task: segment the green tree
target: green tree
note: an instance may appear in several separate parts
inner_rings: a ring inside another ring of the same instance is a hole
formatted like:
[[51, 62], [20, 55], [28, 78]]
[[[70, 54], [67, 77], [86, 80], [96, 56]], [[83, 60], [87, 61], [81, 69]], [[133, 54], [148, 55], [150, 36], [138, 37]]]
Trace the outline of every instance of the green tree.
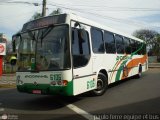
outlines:
[[30, 21], [33, 20], [37, 19], [42, 17], [41, 13], [35, 12], [37, 13], [33, 13], [35, 14], [31, 17]]
[[158, 42], [160, 38], [160, 36], [159, 38], [160, 34], [159, 33], [153, 30], [140, 29], [142, 30], [137, 30], [133, 33], [133, 37], [134, 36], [141, 39], [145, 41], [147, 45], [149, 55], [158, 55], [159, 53], [158, 52], [160, 48], [159, 44], [158, 46]]
[[62, 13], [62, 10], [59, 8], [57, 8], [57, 9], [53, 11], [50, 15], [57, 15]]
[[[37, 19], [42, 17], [42, 14], [37, 12], [35, 13], [34, 14], [31, 18], [30, 21], [33, 20]], [[52, 11], [49, 15], [57, 15], [62, 13], [62, 10], [60, 8], [56, 8], [58, 9]]]
[[157, 61], [160, 62], [160, 35], [159, 33], [156, 37], [156, 42], [157, 44], [155, 46], [154, 51], [155, 49], [155, 53], [157, 56]]

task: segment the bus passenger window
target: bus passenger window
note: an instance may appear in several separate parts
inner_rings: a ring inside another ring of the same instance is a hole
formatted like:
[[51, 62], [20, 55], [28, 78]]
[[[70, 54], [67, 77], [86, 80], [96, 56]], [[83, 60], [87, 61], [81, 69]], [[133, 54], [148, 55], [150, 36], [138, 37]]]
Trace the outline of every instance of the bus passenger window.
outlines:
[[129, 39], [125, 37], [123, 38], [125, 49], [125, 53], [127, 54], [131, 54], [131, 48], [130, 43], [130, 39]]
[[116, 53], [115, 42], [114, 36], [113, 33], [107, 32], [105, 30], [104, 34], [105, 48], [107, 53]]
[[104, 53], [105, 49], [104, 51], [104, 47], [103, 36], [102, 31], [95, 28], [91, 28], [91, 34], [92, 44], [92, 48], [94, 53]]
[[116, 45], [117, 53], [122, 54], [124, 54], [124, 45], [122, 37], [118, 35], [115, 35]]
[[142, 53], [144, 56], [146, 53], [146, 44], [145, 43], [141, 43], [143, 44]]
[[72, 50], [73, 64], [74, 68], [85, 66], [88, 62], [90, 57], [89, 41], [88, 32], [84, 30], [75, 28], [72, 28]]
[[143, 47], [142, 46], [143, 44], [141, 42], [137, 41], [137, 48], [138, 52], [137, 53], [138, 55], [142, 55], [142, 51]]
[[137, 54], [136, 51], [137, 50], [136, 41], [131, 39], [130, 41], [131, 41], [130, 45], [132, 49], [132, 53]]

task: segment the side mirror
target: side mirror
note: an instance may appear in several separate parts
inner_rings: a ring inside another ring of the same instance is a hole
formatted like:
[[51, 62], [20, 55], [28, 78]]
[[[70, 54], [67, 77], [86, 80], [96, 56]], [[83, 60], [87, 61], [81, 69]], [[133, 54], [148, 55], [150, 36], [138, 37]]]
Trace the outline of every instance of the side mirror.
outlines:
[[87, 35], [85, 30], [83, 29], [79, 29], [78, 33], [79, 35], [79, 37], [82, 43], [86, 41], [86, 36], [87, 38], [86, 34]]
[[16, 52], [16, 51], [15, 38], [14, 40], [13, 38], [12, 43], [12, 52]]
[[17, 51], [16, 50], [18, 46], [16, 46], [20, 44], [20, 34], [16, 34], [12, 36], [12, 51], [13, 53]]
[[75, 22], [74, 27], [76, 28], [78, 25], [80, 29], [81, 27], [81, 26], [79, 22]]

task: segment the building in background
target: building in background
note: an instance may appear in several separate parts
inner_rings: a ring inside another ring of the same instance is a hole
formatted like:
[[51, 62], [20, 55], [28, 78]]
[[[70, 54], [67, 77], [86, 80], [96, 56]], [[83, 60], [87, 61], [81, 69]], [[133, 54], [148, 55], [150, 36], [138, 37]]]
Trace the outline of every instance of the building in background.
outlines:
[[7, 43], [7, 38], [5, 34], [4, 33], [0, 33], [0, 43]]
[[[6, 49], [5, 55], [1, 55], [0, 60], [0, 67], [1, 65], [0, 69], [1, 67], [0, 71], [0, 75], [7, 73], [11, 73], [15, 72], [15, 70], [16, 66], [11, 65], [11, 61], [12, 63], [15, 62], [16, 58], [16, 52], [15, 54], [12, 50], [12, 43], [4, 33], [0, 33], [0, 44], [5, 44], [5, 51]], [[0, 46], [0, 50], [2, 49]]]
[[4, 60], [4, 56], [6, 56], [6, 46], [7, 40], [4, 34], [2, 33], [0, 33], [0, 76], [2, 76], [3, 68]]

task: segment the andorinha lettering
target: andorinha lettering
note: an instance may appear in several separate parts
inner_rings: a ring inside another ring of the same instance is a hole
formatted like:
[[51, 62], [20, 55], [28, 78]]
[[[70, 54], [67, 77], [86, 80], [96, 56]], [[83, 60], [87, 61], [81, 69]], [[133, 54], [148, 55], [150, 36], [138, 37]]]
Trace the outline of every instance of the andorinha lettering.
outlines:
[[119, 60], [127, 60], [133, 58], [130, 56], [117, 56], [116, 60], [118, 61]]
[[25, 78], [48, 78], [48, 76], [46, 75], [26, 75]]

